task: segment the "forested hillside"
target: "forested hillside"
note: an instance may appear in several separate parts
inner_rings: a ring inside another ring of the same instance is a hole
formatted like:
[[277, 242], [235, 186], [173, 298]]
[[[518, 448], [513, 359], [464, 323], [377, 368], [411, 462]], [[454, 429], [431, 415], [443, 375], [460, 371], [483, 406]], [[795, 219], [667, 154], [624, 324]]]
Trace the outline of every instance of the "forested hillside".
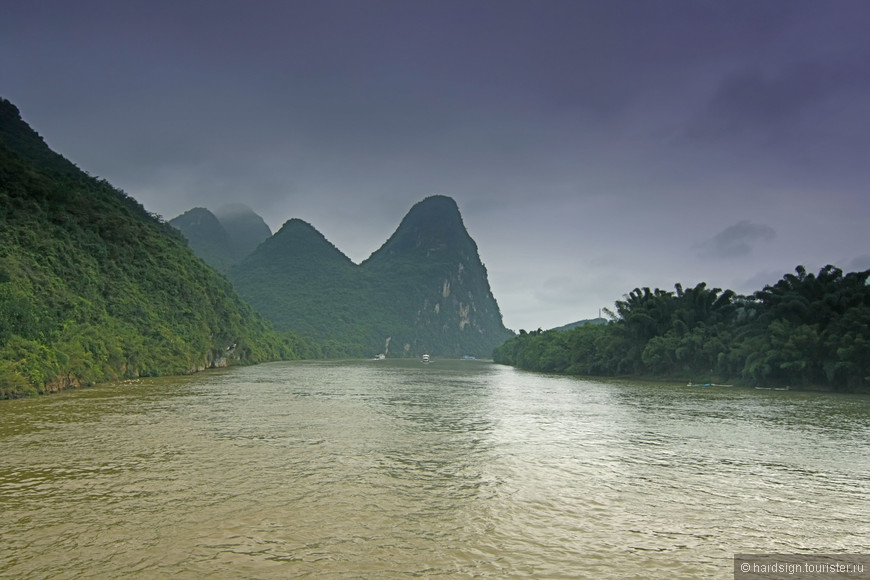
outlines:
[[677, 285], [674, 292], [646, 288], [634, 290], [617, 303], [613, 321], [606, 325], [578, 327], [570, 331], [521, 332], [519, 336], [496, 348], [494, 360], [532, 370], [588, 375], [623, 375], [672, 377], [701, 382], [735, 382], [751, 385], [828, 388], [845, 391], [870, 389], [870, 270], [845, 274], [836, 267], [827, 266], [814, 275], [801, 268], [748, 297], [717, 289], [709, 289], [703, 283], [687, 290]]
[[237, 296], [229, 282], [193, 255], [178, 232], [149, 214], [138, 202], [102, 180], [92, 178], [51, 150], [21, 118], [16, 106], [0, 98], [0, 398], [44, 392], [120, 377], [185, 373], [212, 366], [295, 357], [295, 337], [281, 338]]
[[501, 314], [489, 286], [486, 270], [480, 260], [477, 247], [465, 229], [455, 200], [444, 196], [432, 196], [414, 205], [386, 243], [360, 266], [355, 264], [309, 224], [295, 218], [228, 273], [239, 293], [280, 329], [291, 329], [320, 345], [322, 357], [367, 356], [382, 352], [388, 356], [418, 356], [424, 353], [442, 356], [490, 356], [493, 347], [514, 335], [503, 326]]
[[267, 240], [251, 255], [230, 271], [230, 277], [239, 293], [279, 329], [291, 329], [319, 345], [318, 356], [329, 358], [370, 356], [384, 346], [371, 338], [372, 327], [380, 316], [389, 316], [390, 312], [374, 312], [370, 281], [353, 262], [311, 225], [301, 219], [291, 219], [273, 236]]

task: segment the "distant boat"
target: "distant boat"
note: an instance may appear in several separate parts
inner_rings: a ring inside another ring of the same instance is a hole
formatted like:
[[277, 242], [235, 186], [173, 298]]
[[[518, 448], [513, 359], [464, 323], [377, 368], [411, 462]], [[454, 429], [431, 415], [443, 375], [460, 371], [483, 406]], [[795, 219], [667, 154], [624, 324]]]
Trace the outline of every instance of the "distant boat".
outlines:
[[430, 355], [426, 354], [425, 353], [422, 357], [422, 361], [424, 364], [428, 364], [430, 361]]
[[690, 383], [686, 386], [691, 387], [733, 387], [733, 385], [729, 384], [702, 383]]
[[382, 354], [379, 354], [374, 357], [373, 356], [373, 360], [385, 360], [386, 357], [385, 354], [381, 353]]
[[476, 360], [476, 358], [475, 356], [467, 355], [462, 356], [463, 360]]

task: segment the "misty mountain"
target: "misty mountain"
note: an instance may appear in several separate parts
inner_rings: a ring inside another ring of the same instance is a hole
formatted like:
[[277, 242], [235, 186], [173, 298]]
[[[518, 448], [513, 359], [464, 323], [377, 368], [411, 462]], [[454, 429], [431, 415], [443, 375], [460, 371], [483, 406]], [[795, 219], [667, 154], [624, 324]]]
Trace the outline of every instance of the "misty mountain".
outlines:
[[280, 329], [290, 329], [323, 345], [325, 356], [369, 356], [383, 351], [390, 356], [418, 356], [423, 353], [444, 356], [488, 356], [494, 347], [513, 335], [505, 328], [474, 241], [467, 232], [455, 201], [446, 196], [432, 196], [416, 204], [381, 248], [357, 266], [310, 225], [300, 220], [289, 220], [282, 229], [228, 273], [240, 294]]
[[551, 329], [549, 330], [556, 331], [566, 331], [571, 330], [577, 327], [589, 325], [602, 325], [607, 323], [607, 319], [600, 317], [592, 319], [586, 319], [570, 323], [557, 327]]
[[216, 269], [224, 272], [236, 261], [228, 233], [216, 216], [206, 208], [196, 207], [167, 222], [180, 231], [187, 240], [190, 248], [194, 254]]
[[235, 203], [222, 206], [213, 212], [229, 236], [229, 240], [238, 262], [252, 252], [264, 241], [273, 234], [263, 218], [244, 204]]
[[220, 208], [213, 213], [205, 208], [194, 208], [169, 221], [169, 224], [179, 230], [188, 241], [190, 247], [197, 256], [213, 267], [224, 272], [248, 255], [261, 243], [272, 235], [271, 231], [263, 218], [243, 204], [231, 204]]
[[91, 177], [45, 145], [45, 141], [23, 121], [16, 106], [0, 98], [0, 399], [123, 377], [185, 373], [212, 366], [294, 357], [293, 349], [238, 296], [227, 280], [194, 256], [178, 231], [149, 214], [137, 201], [102, 180]]

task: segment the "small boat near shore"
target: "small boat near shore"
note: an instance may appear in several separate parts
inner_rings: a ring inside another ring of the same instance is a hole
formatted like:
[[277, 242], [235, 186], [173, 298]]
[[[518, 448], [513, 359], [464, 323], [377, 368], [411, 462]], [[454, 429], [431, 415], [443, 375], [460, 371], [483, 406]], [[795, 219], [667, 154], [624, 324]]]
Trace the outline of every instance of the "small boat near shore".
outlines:
[[426, 354], [422, 355], [422, 362], [425, 364], [427, 364], [431, 362], [430, 356], [429, 354]]

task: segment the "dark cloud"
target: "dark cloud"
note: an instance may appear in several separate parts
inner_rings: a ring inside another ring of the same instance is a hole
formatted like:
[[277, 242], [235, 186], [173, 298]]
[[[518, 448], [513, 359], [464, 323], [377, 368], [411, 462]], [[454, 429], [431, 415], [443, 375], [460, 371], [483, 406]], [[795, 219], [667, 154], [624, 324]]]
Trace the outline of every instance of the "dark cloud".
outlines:
[[776, 236], [776, 232], [771, 226], [753, 223], [747, 220], [743, 220], [726, 228], [712, 238], [701, 243], [697, 246], [699, 256], [706, 258], [719, 258], [724, 259], [745, 257], [749, 255], [755, 246], [762, 242], [771, 242]]
[[689, 136], [696, 138], [724, 138], [748, 134], [755, 135], [767, 135], [775, 131], [788, 133], [794, 129], [794, 123], [805, 121], [804, 116], [811, 114], [813, 108], [842, 90], [846, 90], [857, 77], [837, 64], [824, 65], [804, 62], [767, 74], [763, 69], [755, 67], [742, 70], [726, 75], [706, 107], [693, 121], [689, 129]]
[[[752, 272], [788, 272], [800, 263], [826, 263], [830, 256], [851, 256], [866, 245], [870, 146], [870, 4], [863, 0], [736, 0], [722, 1], [457, 0], [334, 0], [175, 2], [155, 0], [7, 2], [0, 17], [0, 89], [56, 150], [139, 199], [149, 210], [170, 218], [194, 206], [212, 207], [239, 200], [263, 215], [273, 230], [294, 216], [310, 222], [355, 261], [363, 260], [386, 239], [413, 204], [433, 192], [454, 196], [481, 251], [508, 327], [550, 327], [593, 315], [636, 286], [705, 282], [725, 288]], [[736, 224], [712, 237], [709, 224]]]

